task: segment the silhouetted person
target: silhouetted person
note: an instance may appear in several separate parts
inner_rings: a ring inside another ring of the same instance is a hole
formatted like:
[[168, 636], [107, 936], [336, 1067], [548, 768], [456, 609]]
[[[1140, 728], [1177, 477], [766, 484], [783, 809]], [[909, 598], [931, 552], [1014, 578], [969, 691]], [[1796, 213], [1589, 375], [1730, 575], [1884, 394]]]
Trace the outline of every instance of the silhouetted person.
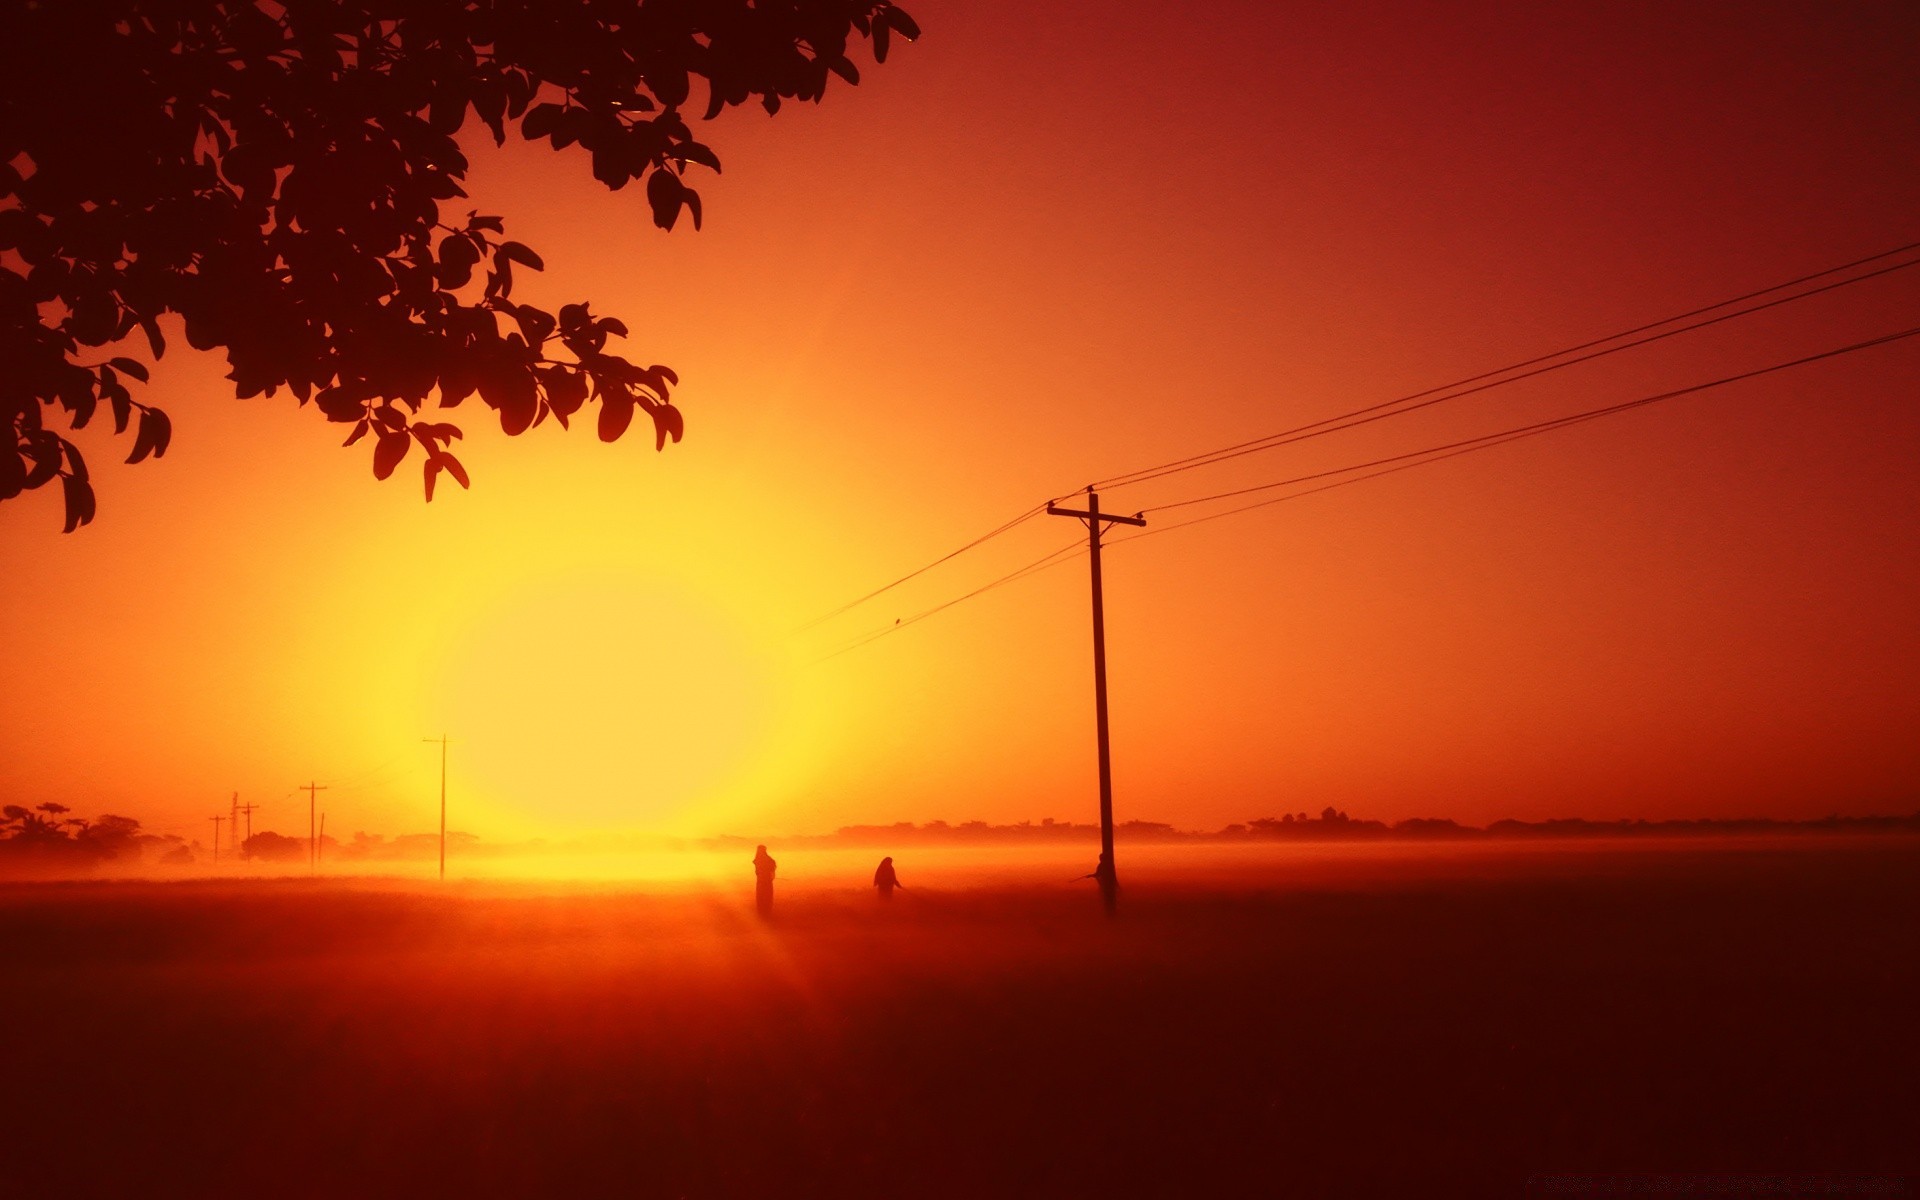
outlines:
[[1095, 879], [1102, 893], [1105, 908], [1110, 916], [1117, 912], [1117, 875], [1110, 857], [1106, 852], [1102, 852], [1095, 870], [1090, 875], [1081, 877]]
[[904, 886], [899, 883], [893, 864], [893, 860], [890, 856], [883, 859], [876, 870], [873, 882], [881, 901], [890, 901], [894, 889]]
[[756, 907], [762, 917], [771, 916], [773, 900], [773, 885], [777, 865], [776, 860], [769, 855], [766, 845], [758, 845], [753, 861], [756, 875]]

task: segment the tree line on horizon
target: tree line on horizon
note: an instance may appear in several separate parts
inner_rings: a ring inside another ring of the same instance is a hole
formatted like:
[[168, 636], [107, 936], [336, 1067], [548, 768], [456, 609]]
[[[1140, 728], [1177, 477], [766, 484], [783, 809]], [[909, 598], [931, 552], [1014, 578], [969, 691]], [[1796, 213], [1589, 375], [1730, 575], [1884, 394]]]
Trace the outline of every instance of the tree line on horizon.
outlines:
[[[188, 866], [214, 860], [210, 847], [180, 835], [146, 832], [135, 818], [106, 813], [93, 819], [70, 816], [71, 808], [54, 801], [30, 807], [11, 803], [0, 808], [0, 874], [57, 874], [88, 870], [108, 863]], [[391, 838], [357, 831], [347, 844], [328, 834], [318, 838], [323, 859], [330, 861], [392, 861], [435, 858], [439, 851], [439, 835], [426, 833], [401, 835]], [[219, 859], [280, 863], [305, 862], [309, 853], [308, 838], [265, 830], [240, 840], [237, 846], [221, 845]], [[466, 850], [480, 841], [470, 833], [449, 831], [447, 839], [450, 850]]]
[[[1302, 812], [1230, 824], [1213, 831], [1182, 830], [1168, 823], [1138, 820], [1119, 822], [1115, 832], [1134, 841], [1202, 841], [1215, 842], [1296, 840], [1459, 839], [1550, 837], [1583, 837], [1838, 831], [1847, 832], [1920, 831], [1920, 811], [1906, 815], [1853, 817], [1836, 815], [1801, 821], [1770, 818], [1626, 819], [1607, 821], [1578, 818], [1552, 818], [1535, 822], [1504, 818], [1483, 827], [1463, 824], [1449, 818], [1410, 818], [1391, 823], [1354, 817], [1329, 805], [1316, 818]], [[946, 821], [844, 826], [832, 833], [781, 839], [789, 845], [829, 842], [885, 844], [904, 839], [927, 841], [1074, 840], [1099, 836], [1098, 824], [1076, 824], [1047, 818], [1038, 823], [1026, 821], [998, 826], [979, 820], [950, 824]]]
[[[1479, 828], [1446, 818], [1412, 818], [1391, 823], [1359, 818], [1327, 806], [1317, 818], [1303, 812], [1234, 823], [1212, 831], [1184, 831], [1168, 823], [1138, 820], [1119, 823], [1117, 833], [1132, 842], [1236, 842], [1501, 839], [1720, 835], [1782, 833], [1920, 833], [1920, 814], [1857, 817], [1834, 815], [1802, 821], [1760, 818], [1595, 821], [1583, 818], [1554, 818], [1536, 822], [1504, 819]], [[92, 819], [71, 817], [69, 807], [51, 801], [30, 808], [12, 803], [0, 808], [0, 875], [82, 872], [107, 863], [189, 866], [213, 860], [209, 847], [178, 835], [145, 832], [137, 819], [108, 813]], [[982, 820], [842, 826], [833, 832], [771, 839], [787, 847], [890, 846], [905, 843], [1079, 842], [1098, 838], [1099, 826], [1047, 819], [995, 825]], [[448, 831], [448, 851], [466, 856], [618, 849], [739, 850], [770, 839], [732, 835], [703, 838], [642, 834], [490, 844], [470, 832]], [[439, 852], [438, 834], [424, 833], [386, 836], [357, 831], [347, 843], [327, 834], [319, 839], [322, 861], [368, 863], [433, 859]], [[305, 862], [310, 852], [308, 838], [263, 830], [222, 851], [219, 858], [281, 864]]]

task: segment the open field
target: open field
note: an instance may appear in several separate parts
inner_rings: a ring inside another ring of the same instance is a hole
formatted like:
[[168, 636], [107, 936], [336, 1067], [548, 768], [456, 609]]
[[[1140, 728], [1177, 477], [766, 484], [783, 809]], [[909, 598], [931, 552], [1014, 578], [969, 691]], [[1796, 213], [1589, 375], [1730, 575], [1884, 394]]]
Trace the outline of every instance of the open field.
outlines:
[[1388, 852], [1133, 856], [1121, 921], [1108, 923], [1066, 859], [971, 874], [963, 859], [900, 867], [911, 889], [882, 911], [849, 865], [809, 877], [786, 857], [777, 920], [755, 920], [747, 887], [694, 883], [636, 891], [603, 884], [269, 880], [0, 886], [1, 1195], [544, 1196], [888, 1195], [1522, 1195], [1536, 1174], [1646, 1172], [1907, 1174], [1919, 1170], [1920, 838], [1398, 848]]

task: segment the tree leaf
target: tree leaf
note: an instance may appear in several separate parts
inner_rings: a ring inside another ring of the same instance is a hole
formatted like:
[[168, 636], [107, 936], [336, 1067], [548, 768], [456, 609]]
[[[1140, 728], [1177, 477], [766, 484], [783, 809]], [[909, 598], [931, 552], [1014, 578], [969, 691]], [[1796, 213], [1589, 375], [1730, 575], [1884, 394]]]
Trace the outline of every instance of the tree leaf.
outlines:
[[130, 464], [139, 462], [146, 458], [153, 450], [157, 433], [156, 423], [153, 419], [154, 411], [142, 408], [139, 414], [134, 445], [126, 462]]
[[412, 440], [405, 432], [380, 431], [377, 435], [374, 457], [374, 473], [377, 479], [386, 480], [406, 455]]
[[684, 431], [684, 423], [681, 411], [669, 404], [662, 404], [652, 409], [651, 413], [656, 429], [656, 451], [663, 450], [668, 438], [677, 443], [681, 441]]
[[95, 500], [90, 481], [74, 475], [61, 476], [65, 514], [64, 532], [70, 533], [80, 526], [89, 523], [95, 514]]
[[565, 110], [562, 105], [554, 103], [542, 103], [529, 108], [521, 123], [521, 130], [524, 140], [535, 140], [549, 135], [559, 128]]
[[496, 253], [504, 256], [512, 261], [520, 263], [536, 271], [544, 269], [543, 261], [539, 256], [524, 244], [514, 241], [504, 241], [499, 246]]
[[[27, 456], [33, 460], [33, 467], [26, 471], [20, 487], [29, 490], [43, 486], [57, 474], [62, 458], [60, 439], [50, 431], [40, 430], [30, 435], [26, 444]], [[5, 475], [9, 460], [17, 464], [4, 446], [0, 446], [0, 475]]]
[[647, 184], [647, 194], [655, 225], [670, 232], [676, 221], [682, 205], [683, 186], [677, 176], [665, 168], [656, 168], [649, 176]]
[[602, 393], [598, 423], [598, 437], [604, 442], [614, 442], [623, 435], [631, 423], [636, 406], [632, 398], [616, 393]]
[[530, 428], [538, 415], [539, 405], [535, 380], [530, 370], [509, 360], [488, 365], [481, 378], [480, 388], [483, 399], [499, 413], [503, 431], [510, 436], [516, 436]]
[[145, 411], [144, 416], [153, 422], [154, 428], [152, 453], [155, 458], [163, 457], [170, 444], [171, 436], [171, 422], [167, 414], [162, 410], [150, 408]]

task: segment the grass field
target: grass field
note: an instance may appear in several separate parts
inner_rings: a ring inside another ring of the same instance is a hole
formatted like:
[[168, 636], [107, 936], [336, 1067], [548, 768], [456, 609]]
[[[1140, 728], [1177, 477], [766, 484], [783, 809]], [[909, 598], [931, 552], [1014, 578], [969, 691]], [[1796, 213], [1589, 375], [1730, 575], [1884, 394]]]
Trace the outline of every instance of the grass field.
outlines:
[[1134, 855], [1119, 921], [1109, 923], [1066, 860], [970, 873], [963, 858], [900, 873], [913, 888], [883, 910], [850, 872], [784, 888], [775, 921], [756, 920], [745, 887], [285, 880], [0, 885], [1, 1196], [646, 1196], [1527, 1195], [1530, 1176], [1634, 1172], [1906, 1174], [1920, 1168], [1920, 839], [1521, 845], [1231, 857]]

